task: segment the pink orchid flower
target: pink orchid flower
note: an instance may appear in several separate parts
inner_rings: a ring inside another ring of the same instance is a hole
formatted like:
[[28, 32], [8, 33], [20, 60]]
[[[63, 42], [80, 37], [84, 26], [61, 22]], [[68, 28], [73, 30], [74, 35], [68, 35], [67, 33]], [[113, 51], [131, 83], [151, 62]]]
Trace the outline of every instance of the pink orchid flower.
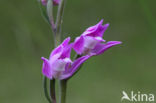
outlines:
[[89, 55], [87, 54], [92, 55], [97, 55], [101, 54], [111, 47], [115, 46], [116, 45], [123, 43], [119, 41], [114, 41], [104, 42], [106, 41], [102, 38], [104, 33], [108, 27], [109, 25], [110, 24], [101, 25], [103, 24], [103, 20], [102, 20], [97, 24], [96, 25], [89, 27], [84, 33], [83, 32], [81, 36], [76, 38], [74, 43], [73, 48], [79, 55], [87, 55], [85, 54]]
[[83, 56], [77, 59], [73, 62], [72, 61], [70, 58], [71, 48], [72, 50], [72, 44], [69, 44], [70, 39], [68, 36], [68, 38], [64, 40], [62, 44], [61, 44], [56, 48], [54, 49], [50, 55], [49, 59], [47, 59], [43, 57], [41, 58], [43, 61], [42, 73], [48, 78], [51, 79], [60, 79], [60, 80], [69, 78], [70, 77], [75, 73], [82, 63], [86, 61], [90, 56]]

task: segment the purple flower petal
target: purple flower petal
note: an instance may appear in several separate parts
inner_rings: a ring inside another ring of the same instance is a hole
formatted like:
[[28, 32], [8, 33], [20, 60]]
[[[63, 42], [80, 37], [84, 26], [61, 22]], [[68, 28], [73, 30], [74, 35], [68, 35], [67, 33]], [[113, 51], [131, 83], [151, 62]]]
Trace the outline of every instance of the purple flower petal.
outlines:
[[72, 46], [72, 44], [67, 45], [69, 46], [64, 47], [63, 51], [60, 57], [61, 59], [68, 58], [70, 57]]
[[90, 27], [87, 29], [86, 30], [80, 37], [77, 37], [74, 43], [73, 49], [79, 54], [81, 55], [84, 54], [90, 54], [90, 51], [95, 48], [95, 46], [99, 43], [104, 42], [106, 41], [102, 38], [103, 34], [107, 28], [108, 28], [109, 24], [101, 25], [103, 24], [103, 20], [102, 19], [99, 23], [94, 26]]
[[44, 74], [47, 78], [52, 79], [52, 72], [50, 64], [48, 60], [49, 59], [47, 59], [43, 57], [41, 58], [43, 61], [43, 65], [42, 70], [43, 76]]
[[102, 25], [103, 21], [102, 19], [99, 23], [86, 29], [84, 33], [81, 35], [86, 36], [95, 36], [94, 31], [95, 33], [97, 29]]
[[89, 36], [96, 37], [97, 36], [102, 37], [103, 35], [103, 34], [107, 28], [108, 28], [109, 24], [101, 25], [103, 24], [103, 20], [102, 19], [99, 23], [94, 26], [90, 27], [87, 29], [86, 30], [82, 35], [85, 36]]
[[85, 41], [84, 46], [86, 48], [93, 49], [96, 45], [96, 44], [101, 42], [105, 42], [105, 40], [104, 40], [100, 37], [96, 37], [86, 36], [84, 37]]
[[73, 48], [77, 53], [81, 55], [83, 53], [84, 47], [84, 39], [82, 35], [81, 37], [77, 37], [75, 40], [73, 47]]
[[63, 46], [63, 51], [61, 56], [60, 57], [61, 59], [68, 58], [70, 57], [72, 46], [74, 44], [69, 44], [70, 40], [70, 37], [69, 37], [65, 39], [61, 45]]
[[98, 43], [95, 47], [91, 52], [92, 54], [96, 55], [100, 55], [101, 54], [110, 48], [117, 45], [123, 43], [119, 41], [110, 41], [105, 44], [103, 43]]
[[64, 47], [68, 46], [70, 41], [70, 37], [67, 38], [63, 41], [61, 45]]
[[72, 61], [70, 60], [70, 56], [72, 45], [73, 44], [69, 44], [70, 38], [66, 38], [62, 43], [63, 44], [61, 44], [51, 52], [49, 60], [42, 57], [43, 63], [43, 73], [46, 77], [51, 78], [52, 78], [53, 75], [53, 78], [59, 78], [59, 76], [63, 73], [61, 72], [65, 71], [66, 64], [70, 63], [70, 65]]
[[85, 55], [87, 56], [83, 56], [75, 60], [71, 66], [70, 70], [69, 68], [67, 72], [66, 70], [61, 76], [60, 79], [63, 80], [61, 79], [66, 79], [72, 76], [79, 68], [82, 64], [83, 63], [93, 55], [88, 56], [90, 55]]
[[52, 68], [53, 66], [52, 71], [52, 73], [54, 78], [60, 78], [60, 77], [62, 74], [63, 71], [64, 73], [66, 65], [70, 63], [71, 65], [72, 61], [71, 62], [70, 58], [66, 58], [64, 59], [58, 59], [52, 63]]
[[63, 49], [63, 47], [61, 45], [59, 46], [52, 51], [50, 55], [50, 58], [57, 54], [62, 53]]
[[71, 47], [71, 43], [70, 45], [68, 44], [70, 40], [70, 37], [66, 38], [62, 43], [63, 44], [61, 44], [56, 48], [54, 49], [50, 55], [50, 58], [53, 58], [54, 55], [59, 54], [60, 54], [60, 59], [62, 56], [62, 59], [70, 56]]

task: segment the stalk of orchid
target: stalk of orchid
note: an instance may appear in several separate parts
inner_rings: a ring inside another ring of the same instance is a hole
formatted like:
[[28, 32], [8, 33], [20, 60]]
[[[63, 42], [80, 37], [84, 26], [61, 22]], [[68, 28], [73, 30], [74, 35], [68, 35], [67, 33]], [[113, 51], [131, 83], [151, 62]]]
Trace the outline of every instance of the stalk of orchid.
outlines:
[[[40, 3], [41, 13], [42, 11], [43, 16], [45, 19], [50, 25], [51, 26], [54, 38], [55, 47], [56, 47], [60, 44], [61, 38], [60, 34], [61, 32], [61, 25], [63, 14], [65, 2], [65, 0], [42, 0], [38, 3]], [[43, 81], [44, 86], [44, 90], [45, 96], [47, 99], [49, 103], [56, 103], [55, 88], [55, 82], [54, 78], [53, 80], [50, 80], [50, 95], [49, 97], [47, 86], [47, 79], [45, 75], [44, 78], [44, 83]], [[57, 6], [59, 5], [57, 14], [56, 23], [54, 22], [53, 13], [53, 6]], [[60, 99], [62, 94], [63, 93], [60, 93]], [[62, 100], [60, 100], [60, 103], [62, 103]], [[61, 85], [60, 87], [62, 87]], [[60, 89], [61, 91], [61, 88]]]
[[[105, 42], [107, 41], [103, 39], [103, 35], [107, 28], [108, 28], [109, 24], [107, 24], [103, 25], [103, 20], [102, 20], [98, 23], [95, 25], [88, 28], [78, 37], [77, 37], [73, 43], [70, 43], [70, 37], [66, 38], [61, 44], [61, 27], [64, 9], [65, 4], [65, 0], [41, 0], [42, 12], [44, 16], [50, 25], [52, 29], [54, 37], [55, 44], [55, 48], [52, 51], [49, 57], [49, 59], [42, 57], [43, 63], [42, 72], [44, 76], [44, 86], [45, 96], [49, 102], [50, 103], [57, 103], [57, 102], [55, 94], [55, 80], [59, 80], [59, 101], [58, 103], [65, 103], [66, 101], [66, 92], [67, 84], [68, 80], [76, 74], [82, 65], [85, 61], [93, 56], [95, 56], [99, 55], [103, 53], [110, 48], [117, 45], [123, 43], [119, 41], [111, 41]], [[56, 18], [56, 23], [54, 22], [53, 13], [53, 6], [58, 6], [58, 10]], [[74, 50], [77, 56], [72, 62], [71, 56], [71, 52], [72, 48]], [[47, 84], [47, 77], [50, 81], [50, 92], [49, 91], [48, 93]], [[44, 9], [44, 8], [46, 8], [46, 14]], [[49, 92], [50, 93], [50, 97], [49, 94]]]

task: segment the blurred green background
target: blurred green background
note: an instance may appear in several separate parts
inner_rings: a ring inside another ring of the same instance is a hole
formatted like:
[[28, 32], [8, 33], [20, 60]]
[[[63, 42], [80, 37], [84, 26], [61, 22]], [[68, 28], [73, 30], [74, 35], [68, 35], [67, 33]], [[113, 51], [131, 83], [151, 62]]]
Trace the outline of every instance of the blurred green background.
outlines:
[[[156, 41], [156, 11], [155, 0], [67, 0], [65, 11], [62, 34], [64, 35], [63, 38], [71, 36], [72, 40], [90, 26], [95, 24], [103, 18], [105, 19], [105, 23], [110, 23], [109, 29], [105, 32], [104, 37], [105, 40], [114, 40], [123, 41], [122, 45], [114, 47], [107, 51], [102, 55], [94, 57], [88, 60], [83, 67], [80, 72], [76, 75], [68, 82], [67, 103], [121, 103], [122, 92], [123, 90], [130, 94], [132, 90], [136, 92], [139, 91], [146, 94], [151, 93], [156, 94]], [[42, 85], [42, 77], [41, 69], [42, 65], [41, 56], [48, 57], [53, 47], [53, 37], [49, 26], [43, 19], [41, 15], [37, 0], [0, 0], [0, 72], [0, 103], [48, 103], [44, 96]], [[125, 101], [123, 103], [129, 103]]]

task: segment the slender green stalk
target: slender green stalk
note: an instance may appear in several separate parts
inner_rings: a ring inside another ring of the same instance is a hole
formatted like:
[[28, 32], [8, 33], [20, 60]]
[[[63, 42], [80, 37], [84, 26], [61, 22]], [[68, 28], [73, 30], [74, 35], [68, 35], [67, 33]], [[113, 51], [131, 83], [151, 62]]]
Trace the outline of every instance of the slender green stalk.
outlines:
[[[61, 27], [63, 20], [62, 21], [63, 17], [65, 2], [65, 0], [61, 0], [59, 5], [57, 15], [56, 22], [55, 27], [56, 25], [55, 39], [55, 46], [59, 45], [61, 41]], [[66, 93], [67, 81], [65, 80], [60, 80], [59, 83], [59, 103], [65, 103], [66, 97]]]
[[55, 79], [51, 80], [50, 81], [50, 92], [51, 100], [52, 102], [50, 103], [56, 103], [55, 88]]
[[55, 42], [57, 46], [58, 44], [59, 46], [59, 44], [61, 40], [61, 25], [63, 21], [62, 18], [63, 18], [64, 8], [65, 4], [65, 0], [61, 0], [59, 5], [57, 15], [56, 22], [55, 26], [56, 24], [56, 35], [55, 33], [56, 39], [55, 38], [56, 42]]
[[[61, 27], [63, 15], [64, 10], [65, 0], [61, 0], [61, 1], [58, 8], [57, 16], [56, 20], [56, 24], [54, 24], [53, 13], [52, 3], [51, 0], [48, 0], [47, 12], [49, 19], [49, 21], [52, 27], [52, 29], [54, 36], [55, 47], [57, 47], [61, 42]], [[44, 84], [45, 95], [47, 99], [49, 102], [50, 103], [56, 103], [55, 90], [55, 82], [54, 78], [53, 80], [50, 80], [50, 93], [51, 101], [48, 95], [47, 89], [47, 85], [46, 78]], [[67, 81], [63, 80], [61, 81], [60, 82], [60, 98], [59, 96], [60, 103], [65, 103], [66, 87], [66, 82]]]
[[51, 25], [49, 19], [48, 14], [47, 16], [47, 12], [45, 6], [42, 6], [44, 5], [40, 2], [39, 1], [39, 6], [43, 19], [50, 25]]
[[66, 101], [66, 94], [67, 84], [67, 80], [60, 80], [59, 83], [59, 91], [60, 89], [59, 94], [59, 103], [65, 103]]
[[75, 54], [74, 59], [73, 57], [73, 61], [77, 59], [83, 55], [81, 55]]
[[[63, 15], [64, 8], [65, 0], [61, 0], [61, 1], [58, 8], [57, 16], [56, 21], [56, 25], [51, 22], [52, 26], [52, 30], [54, 34], [54, 38], [55, 46], [56, 48], [61, 42], [61, 27]], [[50, 80], [50, 94], [52, 101], [52, 103], [56, 103], [55, 90], [55, 80]], [[64, 82], [62, 83], [61, 81], [61, 84], [65, 85], [65, 86], [63, 86], [65, 88], [62, 88], [62, 87], [62, 85], [60, 89], [61, 93], [59, 94], [65, 94], [65, 90], [66, 90], [66, 82]], [[65, 101], [65, 96], [61, 96], [60, 99], [61, 97], [61, 101]], [[52, 19], [51, 21], [53, 21], [53, 16], [51, 13], [50, 15]], [[66, 102], [62, 102], [60, 103], [64, 103]], [[53, 26], [54, 24], [54, 28]], [[51, 5], [51, 2], [50, 3]]]
[[53, 15], [53, 4], [52, 0], [48, 0], [47, 7], [47, 14], [49, 19], [49, 23], [50, 22], [53, 33], [55, 34], [55, 27]]
[[59, 35], [54, 35], [55, 40], [54, 38], [55, 46], [56, 47], [60, 44], [61, 40], [61, 36]]
[[51, 100], [48, 93], [47, 86], [47, 79], [44, 75], [43, 84], [44, 88], [44, 92], [45, 96], [49, 103], [51, 103]]

